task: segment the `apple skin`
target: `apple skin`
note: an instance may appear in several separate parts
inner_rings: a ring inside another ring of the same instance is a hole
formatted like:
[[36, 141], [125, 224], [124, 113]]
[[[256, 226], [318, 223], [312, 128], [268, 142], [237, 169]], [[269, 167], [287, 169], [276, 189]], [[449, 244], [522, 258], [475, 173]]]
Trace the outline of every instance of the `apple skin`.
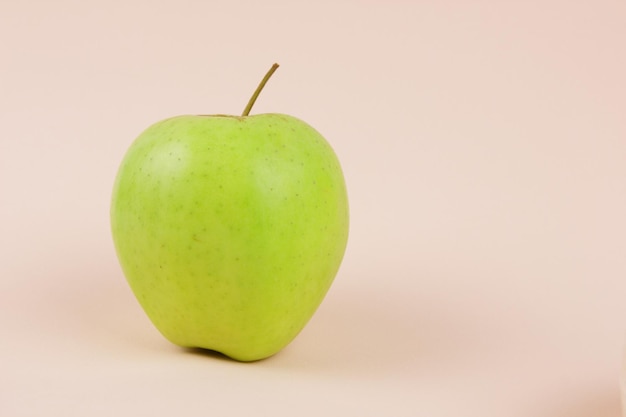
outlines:
[[289, 344], [310, 319], [325, 296], [340, 266], [348, 240], [349, 216], [347, 192], [340, 164], [331, 146], [315, 129], [299, 119], [284, 114], [260, 114], [252, 116], [197, 115], [179, 116], [156, 123], [143, 132], [130, 147], [119, 168], [112, 195], [111, 224], [113, 239], [119, 260], [130, 287], [151, 321], [168, 340], [180, 346], [210, 349], [240, 361], [253, 361], [271, 356]]

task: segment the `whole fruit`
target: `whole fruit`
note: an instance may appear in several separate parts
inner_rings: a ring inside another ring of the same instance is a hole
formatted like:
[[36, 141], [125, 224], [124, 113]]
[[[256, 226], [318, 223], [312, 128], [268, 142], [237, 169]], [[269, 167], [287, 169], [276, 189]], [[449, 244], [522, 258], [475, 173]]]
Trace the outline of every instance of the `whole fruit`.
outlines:
[[253, 361], [271, 356], [287, 345], [307, 323], [325, 296], [340, 266], [348, 239], [348, 199], [343, 175], [338, 159], [327, 141], [313, 128], [299, 119], [283, 114], [247, 115], [258, 94], [276, 68], [275, 64], [258, 87], [242, 116], [210, 115], [192, 115], [173, 117], [152, 125], [135, 140], [122, 161], [114, 186], [111, 209], [112, 235], [120, 263], [130, 286], [149, 318], [164, 336], [177, 345], [215, 350], [239, 361]]

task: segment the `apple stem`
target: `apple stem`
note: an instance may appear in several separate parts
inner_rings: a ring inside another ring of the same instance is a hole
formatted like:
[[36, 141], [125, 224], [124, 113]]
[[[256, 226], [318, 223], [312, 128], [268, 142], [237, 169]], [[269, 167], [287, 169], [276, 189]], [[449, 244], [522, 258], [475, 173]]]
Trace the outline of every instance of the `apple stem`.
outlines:
[[242, 114], [242, 117], [248, 116], [251, 110], [251, 109], [259, 95], [262, 90], [269, 79], [279, 66], [277, 63], [274, 63], [261, 81], [257, 88], [250, 99]]

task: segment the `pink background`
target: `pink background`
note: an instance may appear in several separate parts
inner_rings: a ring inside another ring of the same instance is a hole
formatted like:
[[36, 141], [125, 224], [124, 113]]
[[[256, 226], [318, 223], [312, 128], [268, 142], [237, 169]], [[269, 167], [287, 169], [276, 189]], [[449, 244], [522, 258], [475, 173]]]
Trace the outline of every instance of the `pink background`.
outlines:
[[[309, 3], [286, 1], [26, 1], [0, 1], [0, 400], [1, 416], [117, 416], [232, 415], [311, 416], [616, 417], [620, 415], [620, 378], [626, 314], [626, 3], [622, 1], [318, 1]], [[333, 145], [343, 164], [351, 198], [352, 224], [348, 251], [334, 286], [308, 326], [288, 348], [269, 360], [247, 365], [180, 349], [163, 340], [141, 311], [121, 274], [112, 246], [108, 221], [110, 192], [118, 164], [133, 139], [152, 122], [181, 113], [240, 113], [260, 78], [275, 60], [281, 64], [252, 112], [283, 112], [302, 118], [320, 130]]]

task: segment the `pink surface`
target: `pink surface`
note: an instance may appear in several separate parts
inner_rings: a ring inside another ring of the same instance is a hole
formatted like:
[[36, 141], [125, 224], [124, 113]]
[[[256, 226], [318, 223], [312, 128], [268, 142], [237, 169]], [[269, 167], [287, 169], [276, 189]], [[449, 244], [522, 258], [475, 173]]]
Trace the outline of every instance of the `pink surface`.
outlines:
[[[624, 1], [436, 2], [322, 1], [306, 6], [286, 1], [254, 2], [139, 1], [61, 2], [1, 2], [0, 7], [0, 324], [0, 416], [197, 415], [307, 415], [517, 417], [619, 417], [619, 385], [626, 315], [626, 26]], [[282, 64], [256, 104], [254, 112], [284, 112], [302, 118], [320, 130], [334, 146], [344, 166], [351, 201], [352, 229], [345, 261], [333, 287], [313, 320], [288, 348], [269, 360], [247, 365], [171, 346], [149, 323], [127, 287], [113, 252], [108, 223], [109, 196], [117, 167], [130, 142], [152, 122], [184, 113], [240, 113], [261, 76], [275, 60]]]

